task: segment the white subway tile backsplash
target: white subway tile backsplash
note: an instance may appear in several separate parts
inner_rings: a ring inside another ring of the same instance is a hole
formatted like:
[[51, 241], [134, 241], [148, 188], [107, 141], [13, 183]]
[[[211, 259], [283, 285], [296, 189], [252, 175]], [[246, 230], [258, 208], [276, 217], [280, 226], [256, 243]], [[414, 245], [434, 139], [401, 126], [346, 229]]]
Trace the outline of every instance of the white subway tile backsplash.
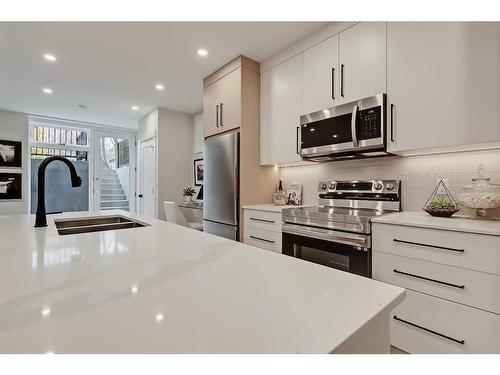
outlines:
[[[303, 204], [317, 204], [317, 182], [324, 180], [387, 179], [398, 179], [402, 181], [402, 202], [403, 210], [421, 210], [427, 199], [441, 178], [449, 180], [449, 189], [455, 196], [460, 191], [462, 186], [470, 184], [473, 177], [477, 177], [477, 169], [480, 164], [484, 165], [485, 175], [491, 178], [491, 182], [500, 184], [500, 150], [490, 150], [486, 151], [466, 152], [450, 154], [403, 157], [394, 156], [376, 159], [370, 159], [323, 163], [302, 166], [288, 167], [281, 168], [281, 178], [285, 186], [291, 183], [303, 183]], [[471, 213], [467, 210], [462, 210], [460, 214]], [[500, 209], [495, 212], [500, 213]]]

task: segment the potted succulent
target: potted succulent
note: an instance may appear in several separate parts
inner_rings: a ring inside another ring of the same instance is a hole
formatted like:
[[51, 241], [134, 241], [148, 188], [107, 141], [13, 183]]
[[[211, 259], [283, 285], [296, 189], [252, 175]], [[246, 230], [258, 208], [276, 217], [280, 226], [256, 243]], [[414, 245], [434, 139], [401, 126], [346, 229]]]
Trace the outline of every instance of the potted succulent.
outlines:
[[194, 188], [190, 187], [187, 187], [183, 189], [183, 197], [185, 197], [188, 202], [192, 202], [193, 197], [196, 192]]
[[433, 216], [444, 217], [450, 217], [454, 214], [459, 211], [460, 208], [445, 197], [438, 197], [428, 203], [424, 210], [428, 213]]

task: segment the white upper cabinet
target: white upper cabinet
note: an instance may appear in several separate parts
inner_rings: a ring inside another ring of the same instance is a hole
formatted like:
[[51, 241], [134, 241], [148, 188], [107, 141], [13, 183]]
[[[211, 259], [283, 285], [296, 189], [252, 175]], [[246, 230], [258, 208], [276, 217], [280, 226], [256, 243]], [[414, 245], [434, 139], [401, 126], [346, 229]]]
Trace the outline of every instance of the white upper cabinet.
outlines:
[[260, 122], [261, 126], [260, 137], [261, 144], [260, 155], [261, 165], [270, 165], [278, 163], [287, 163], [301, 161], [300, 156], [297, 152], [298, 141], [297, 132], [300, 126], [300, 119], [302, 99], [302, 54], [296, 56], [266, 71], [261, 74], [261, 115]]
[[302, 113], [307, 114], [331, 107], [339, 103], [340, 94], [339, 65], [339, 58], [338, 54], [339, 42], [339, 36], [336, 35], [314, 46], [303, 53], [303, 61], [302, 84], [303, 89], [302, 102]]
[[370, 96], [386, 92], [386, 22], [361, 22], [344, 31], [339, 34], [339, 47], [340, 69], [341, 88], [340, 97], [341, 103], [344, 103]]
[[[427, 148], [481, 143], [500, 140], [500, 23], [458, 22], [394, 23], [390, 22], [387, 29], [387, 86], [388, 108], [388, 150], [395, 153]], [[391, 127], [391, 114], [393, 122]]]

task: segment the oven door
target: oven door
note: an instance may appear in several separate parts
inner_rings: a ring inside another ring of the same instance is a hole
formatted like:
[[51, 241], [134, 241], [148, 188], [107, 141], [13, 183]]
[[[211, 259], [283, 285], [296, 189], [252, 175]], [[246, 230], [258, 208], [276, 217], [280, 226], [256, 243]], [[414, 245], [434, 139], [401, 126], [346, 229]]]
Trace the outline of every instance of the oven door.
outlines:
[[292, 224], [283, 223], [282, 248], [283, 254], [309, 261], [344, 271], [367, 277], [371, 277], [371, 239], [369, 235], [344, 232]]

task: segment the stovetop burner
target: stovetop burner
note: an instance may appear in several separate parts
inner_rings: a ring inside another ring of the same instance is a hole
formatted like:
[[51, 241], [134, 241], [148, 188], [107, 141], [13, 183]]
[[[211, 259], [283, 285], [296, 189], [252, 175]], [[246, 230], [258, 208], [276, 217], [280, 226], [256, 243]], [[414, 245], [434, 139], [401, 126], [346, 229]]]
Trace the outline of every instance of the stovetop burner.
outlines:
[[320, 182], [318, 187], [319, 205], [314, 207], [292, 208], [283, 210], [283, 221], [290, 224], [368, 234], [371, 233], [371, 219], [387, 213], [400, 211], [400, 180], [372, 180], [370, 181], [338, 181]]

